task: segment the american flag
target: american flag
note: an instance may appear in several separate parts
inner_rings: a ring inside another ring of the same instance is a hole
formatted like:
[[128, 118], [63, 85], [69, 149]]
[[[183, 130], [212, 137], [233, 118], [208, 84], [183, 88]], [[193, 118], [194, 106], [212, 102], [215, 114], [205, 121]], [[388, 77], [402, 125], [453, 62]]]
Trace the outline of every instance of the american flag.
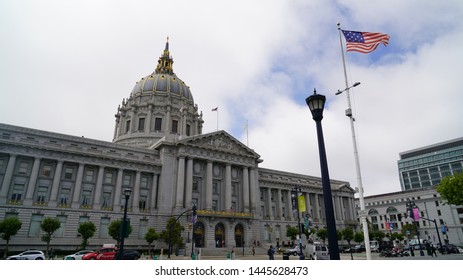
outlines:
[[363, 53], [369, 53], [375, 50], [379, 44], [388, 45], [390, 36], [387, 34], [370, 32], [366, 32], [352, 31], [342, 30], [346, 40], [346, 47], [347, 51], [355, 51]]

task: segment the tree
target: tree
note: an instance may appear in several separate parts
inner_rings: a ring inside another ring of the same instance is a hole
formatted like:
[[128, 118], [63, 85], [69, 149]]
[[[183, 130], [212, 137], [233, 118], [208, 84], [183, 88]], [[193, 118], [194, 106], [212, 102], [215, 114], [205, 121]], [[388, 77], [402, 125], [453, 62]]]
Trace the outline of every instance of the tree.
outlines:
[[148, 254], [151, 255], [151, 246], [154, 241], [159, 239], [160, 238], [160, 234], [156, 232], [154, 228], [148, 228], [148, 230], [144, 237], [147, 242], [149, 245], [149, 249]]
[[[121, 238], [121, 222], [120, 220], [116, 220], [112, 222], [111, 222], [108, 228], [108, 233], [112, 238], [116, 240], [118, 246], [120, 244]], [[132, 232], [132, 227], [129, 223], [127, 230], [127, 236], [129, 236]]]
[[286, 236], [290, 238], [290, 240], [294, 241], [294, 239], [295, 241], [299, 232], [299, 230], [295, 227], [287, 227], [286, 234]]
[[364, 237], [363, 232], [356, 232], [354, 235], [354, 241], [360, 244], [360, 243], [364, 241]]
[[57, 218], [48, 217], [44, 218], [40, 225], [41, 229], [46, 233], [42, 235], [41, 240], [47, 243], [46, 250], [46, 255], [50, 254], [49, 253], [49, 248], [51, 239], [54, 232], [61, 227], [61, 223]]
[[437, 191], [441, 196], [445, 200], [450, 204], [457, 205], [463, 205], [463, 172], [458, 172], [460, 173], [456, 173], [452, 176], [445, 177], [437, 187]]
[[11, 218], [7, 218], [1, 222], [0, 223], [0, 237], [6, 241], [5, 256], [9, 255], [8, 254], [9, 242], [12, 236], [16, 235], [17, 231], [18, 232], [22, 225], [22, 223], [18, 218], [14, 217], [9, 217]]
[[320, 229], [319, 229], [317, 234], [318, 238], [322, 240], [324, 244], [328, 234], [328, 232], [326, 228], [322, 228]]
[[347, 241], [349, 247], [349, 251], [351, 255], [351, 260], [353, 260], [353, 256], [351, 246], [351, 241], [353, 240], [354, 236], [354, 232], [352, 228], [348, 227], [347, 227], [342, 230], [342, 235], [343, 239]]
[[93, 222], [87, 221], [80, 224], [77, 231], [81, 235], [82, 239], [82, 243], [81, 245], [83, 249], [86, 249], [86, 247], [88, 244], [88, 240], [92, 237], [93, 237], [96, 230], [96, 227]]
[[[163, 241], [167, 243], [168, 245], [170, 240], [171, 248], [178, 247], [183, 244], [183, 237], [181, 236], [181, 232], [184, 231], [184, 228], [180, 223], [175, 217], [170, 217], [166, 225], [166, 230], [162, 231], [160, 236]], [[170, 231], [171, 226], [172, 224], [172, 231]], [[170, 237], [170, 233], [172, 234]]]

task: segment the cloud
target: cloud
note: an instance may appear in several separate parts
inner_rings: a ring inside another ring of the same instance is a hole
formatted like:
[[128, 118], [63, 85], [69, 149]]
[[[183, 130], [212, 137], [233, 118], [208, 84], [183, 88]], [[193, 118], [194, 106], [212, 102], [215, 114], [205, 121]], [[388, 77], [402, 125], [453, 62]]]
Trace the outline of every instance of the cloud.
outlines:
[[[335, 96], [336, 91], [345, 87], [337, 22], [345, 29], [388, 33], [391, 37], [389, 47], [381, 46], [371, 54], [346, 53], [347, 74], [350, 85], [359, 80], [362, 84], [350, 92], [355, 121], [355, 127], [363, 184], [366, 195], [400, 190], [397, 167], [400, 152], [460, 137], [462, 129], [461, 96], [462, 81], [459, 74], [459, 67], [463, 62], [463, 25], [460, 20], [463, 4], [458, 1], [437, 2], [407, 1], [262, 1], [176, 1], [157, 3], [146, 1], [115, 2], [111, 1], [13, 1], [0, 3], [0, 33], [4, 42], [0, 47], [0, 91], [3, 99], [0, 105], [0, 122], [108, 141], [112, 140], [116, 110], [123, 98], [127, 98], [136, 82], [153, 72], [168, 36], [176, 74], [189, 86], [205, 120], [204, 132], [216, 131], [217, 114], [210, 109], [219, 106], [219, 129], [224, 129], [251, 146], [265, 160], [260, 166], [320, 177], [316, 129], [304, 99], [316, 88], [318, 93], [326, 95], [328, 101], [323, 122], [326, 149], [331, 179], [347, 180], [356, 188], [357, 180], [350, 123], [344, 112], [347, 107], [346, 94]], [[247, 119], [249, 136], [242, 130]]]

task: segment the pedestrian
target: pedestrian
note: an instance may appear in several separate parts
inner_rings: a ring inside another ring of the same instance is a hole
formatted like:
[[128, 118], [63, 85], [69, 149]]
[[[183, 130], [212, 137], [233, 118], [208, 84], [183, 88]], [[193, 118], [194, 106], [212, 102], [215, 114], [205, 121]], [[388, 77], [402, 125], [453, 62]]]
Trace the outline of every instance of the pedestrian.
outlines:
[[50, 260], [54, 260], [55, 258], [55, 251], [52, 247], [50, 250], [49, 257]]
[[275, 251], [272, 245], [271, 244], [267, 252], [267, 253], [269, 257], [269, 260], [274, 260], [274, 255]]
[[253, 245], [252, 250], [252, 254], [254, 257], [255, 253], [255, 247]]
[[431, 244], [431, 246], [432, 256], [435, 257], [433, 256], [437, 257], [437, 254], [436, 249], [434, 245], [435, 244]]

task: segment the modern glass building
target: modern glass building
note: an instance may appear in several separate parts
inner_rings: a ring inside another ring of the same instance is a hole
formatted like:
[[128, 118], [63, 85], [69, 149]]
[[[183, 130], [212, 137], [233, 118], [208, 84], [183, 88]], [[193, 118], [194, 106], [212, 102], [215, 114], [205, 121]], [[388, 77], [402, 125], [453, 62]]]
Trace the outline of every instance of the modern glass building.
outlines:
[[416, 149], [400, 153], [400, 158], [398, 161], [398, 168], [401, 186], [402, 190], [408, 190], [432, 187], [440, 183], [443, 178], [463, 171], [463, 138], [459, 138]]

